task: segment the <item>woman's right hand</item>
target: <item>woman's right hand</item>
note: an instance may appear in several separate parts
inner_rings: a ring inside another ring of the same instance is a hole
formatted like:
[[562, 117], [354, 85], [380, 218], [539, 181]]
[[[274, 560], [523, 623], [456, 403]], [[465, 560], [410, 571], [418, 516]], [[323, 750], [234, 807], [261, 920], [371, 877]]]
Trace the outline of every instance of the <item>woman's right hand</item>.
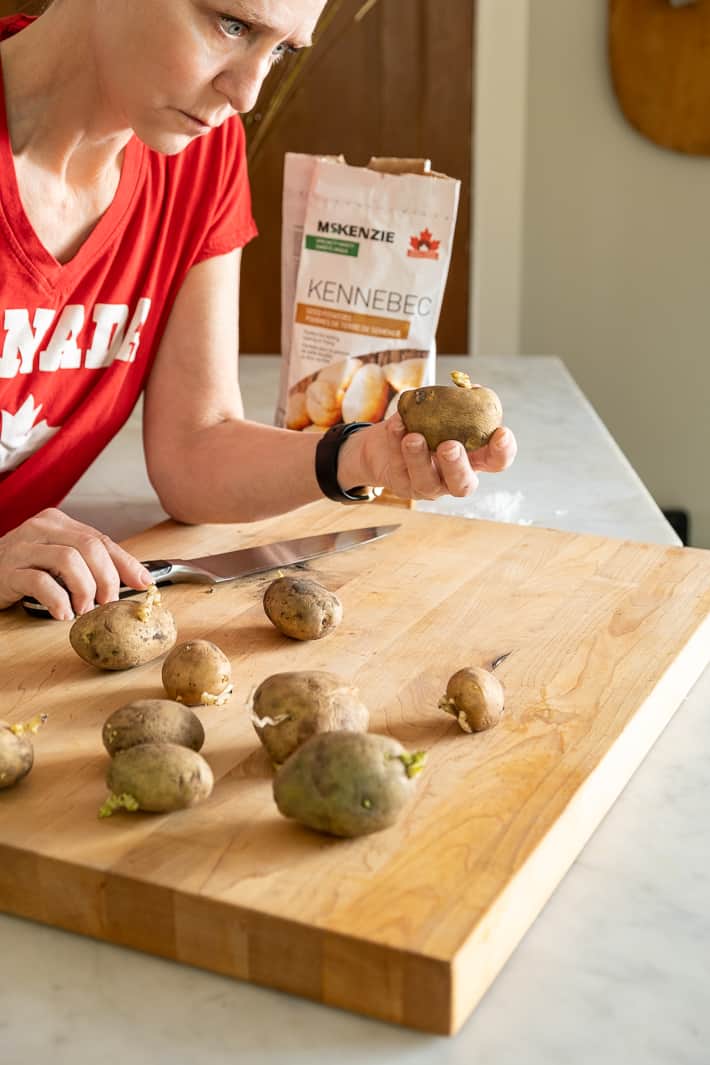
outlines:
[[152, 583], [151, 576], [142, 564], [108, 537], [89, 526], [69, 517], [57, 509], [51, 508], [42, 511], [0, 538], [0, 609], [10, 606], [25, 596], [35, 597], [57, 620], [68, 620], [101, 604], [117, 599], [121, 583], [141, 591]]

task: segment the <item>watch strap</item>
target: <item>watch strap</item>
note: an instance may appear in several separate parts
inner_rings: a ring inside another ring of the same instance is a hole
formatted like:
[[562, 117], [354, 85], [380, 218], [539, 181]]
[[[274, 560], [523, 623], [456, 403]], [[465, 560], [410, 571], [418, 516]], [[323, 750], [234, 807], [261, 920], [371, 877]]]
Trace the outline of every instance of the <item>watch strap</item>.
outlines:
[[316, 478], [323, 494], [332, 500], [342, 503], [359, 503], [371, 501], [376, 497], [373, 489], [361, 485], [350, 490], [342, 489], [338, 481], [338, 460], [340, 448], [350, 435], [373, 424], [369, 422], [349, 422], [335, 424], [326, 431], [318, 442], [315, 457], [315, 468]]

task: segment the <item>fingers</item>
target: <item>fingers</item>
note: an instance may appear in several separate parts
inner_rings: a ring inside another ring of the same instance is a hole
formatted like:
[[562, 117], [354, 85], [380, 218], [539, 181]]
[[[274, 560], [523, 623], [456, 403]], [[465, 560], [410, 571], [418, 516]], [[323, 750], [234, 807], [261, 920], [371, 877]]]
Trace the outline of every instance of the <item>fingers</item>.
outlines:
[[410, 433], [405, 436], [402, 445], [402, 450], [410, 484], [409, 494], [411, 498], [434, 499], [445, 493], [446, 489], [436, 463], [423, 436], [417, 433]]
[[514, 435], [511, 430], [505, 427], [501, 427], [494, 432], [487, 445], [470, 454], [470, 460], [474, 469], [483, 472], [501, 472], [509, 467], [514, 460], [517, 453], [517, 443]]
[[469, 455], [460, 443], [452, 440], [441, 443], [432, 456], [423, 436], [417, 433], [407, 433], [399, 416], [394, 416], [387, 421], [387, 444], [388, 450], [386, 486], [403, 498], [422, 499], [435, 499], [444, 494], [462, 498], [473, 493], [479, 487], [476, 471], [499, 472], [511, 465], [517, 452], [517, 444], [513, 434], [508, 428], [498, 428], [486, 446]]
[[410, 497], [411, 488], [408, 468], [403, 447], [403, 442], [406, 432], [404, 425], [399, 415], [395, 414], [387, 420], [385, 424], [387, 432], [386, 439], [387, 454], [382, 478], [380, 479], [384, 485], [397, 495], [405, 499]]
[[[149, 571], [133, 556], [107, 537], [104, 540], [104, 545], [114, 565], [121, 584], [140, 590], [146, 589], [152, 584], [153, 579]], [[118, 596], [118, 588], [116, 594], [113, 598]], [[97, 600], [98, 603], [105, 600]]]
[[436, 456], [442, 479], [446, 487], [446, 492], [451, 495], [462, 498], [473, 493], [478, 488], [478, 479], [472, 467], [468, 456], [463, 446], [455, 441], [446, 441], [439, 445], [436, 452]]
[[4, 558], [0, 582], [2, 589], [0, 596], [0, 607], [4, 608], [26, 596], [32, 596], [45, 606], [51, 615], [58, 620], [72, 620], [74, 614], [68, 590], [61, 586], [49, 570], [56, 561], [56, 552], [51, 548], [40, 545], [27, 545], [33, 547], [33, 552], [14, 549], [12, 558]]
[[27, 595], [32, 595], [45, 605], [53, 616], [66, 620], [93, 608], [97, 591], [96, 581], [89, 566], [78, 548], [61, 544], [20, 543], [15, 545], [10, 555], [5, 561], [5, 566], [10, 567], [7, 582], [18, 598]]
[[137, 589], [148, 588], [152, 577], [137, 560], [108, 537], [54, 509], [48, 509], [0, 539], [0, 609], [28, 594], [42, 601], [54, 618], [67, 619], [92, 609], [96, 603], [102, 604], [118, 598], [121, 583]]
[[121, 584], [138, 589], [147, 588], [151, 582], [151, 576], [137, 560], [107, 536], [82, 523], [69, 518], [62, 514], [59, 526], [50, 536], [53, 541], [68, 548], [72, 553], [62, 558], [55, 572], [67, 585], [75, 612], [80, 614], [92, 609], [95, 604], [102, 604], [117, 600]]
[[[118, 598], [121, 584], [138, 589], [147, 588], [153, 579], [140, 562], [104, 534], [101, 534], [83, 525], [84, 530], [76, 541], [76, 546], [87, 566], [93, 582], [93, 592], [90, 605], [84, 609], [90, 609], [95, 603], [102, 604], [113, 601]], [[77, 612], [84, 612], [81, 607]]]

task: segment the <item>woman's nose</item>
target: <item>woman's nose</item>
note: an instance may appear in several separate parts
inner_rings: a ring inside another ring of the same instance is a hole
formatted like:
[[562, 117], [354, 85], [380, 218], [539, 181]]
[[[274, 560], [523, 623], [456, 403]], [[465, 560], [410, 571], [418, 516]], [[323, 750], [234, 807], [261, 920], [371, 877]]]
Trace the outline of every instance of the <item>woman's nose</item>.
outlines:
[[248, 57], [243, 55], [219, 74], [214, 83], [215, 88], [227, 98], [234, 111], [245, 114], [255, 106], [263, 83], [272, 65], [272, 52], [256, 53]]

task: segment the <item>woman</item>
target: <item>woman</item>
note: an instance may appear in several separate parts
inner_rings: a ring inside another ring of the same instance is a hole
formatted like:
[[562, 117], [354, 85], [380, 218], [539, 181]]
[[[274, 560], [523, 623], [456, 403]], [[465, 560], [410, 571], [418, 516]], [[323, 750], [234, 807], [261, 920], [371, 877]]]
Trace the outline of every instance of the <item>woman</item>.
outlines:
[[54, 0], [37, 20], [15, 15], [0, 21], [0, 324], [0, 609], [29, 594], [43, 601], [55, 618], [66, 619], [116, 597], [120, 583], [144, 589], [151, 579], [138, 562], [103, 534], [62, 514], [57, 505], [126, 419], [144, 389], [144, 448], [149, 476], [166, 511], [184, 522], [243, 522], [285, 512], [324, 495], [345, 500], [358, 485], [383, 485], [405, 499], [469, 494], [476, 488], [476, 470], [503, 470], [514, 458], [515, 442], [510, 430], [498, 430], [487, 447], [469, 457], [455, 441], [440, 445], [434, 461], [419, 434], [406, 434], [398, 416], [329, 441], [244, 420], [237, 376], [239, 250], [254, 236], [240, 113], [251, 110], [270, 66], [286, 54], [308, 45], [325, 0]]

